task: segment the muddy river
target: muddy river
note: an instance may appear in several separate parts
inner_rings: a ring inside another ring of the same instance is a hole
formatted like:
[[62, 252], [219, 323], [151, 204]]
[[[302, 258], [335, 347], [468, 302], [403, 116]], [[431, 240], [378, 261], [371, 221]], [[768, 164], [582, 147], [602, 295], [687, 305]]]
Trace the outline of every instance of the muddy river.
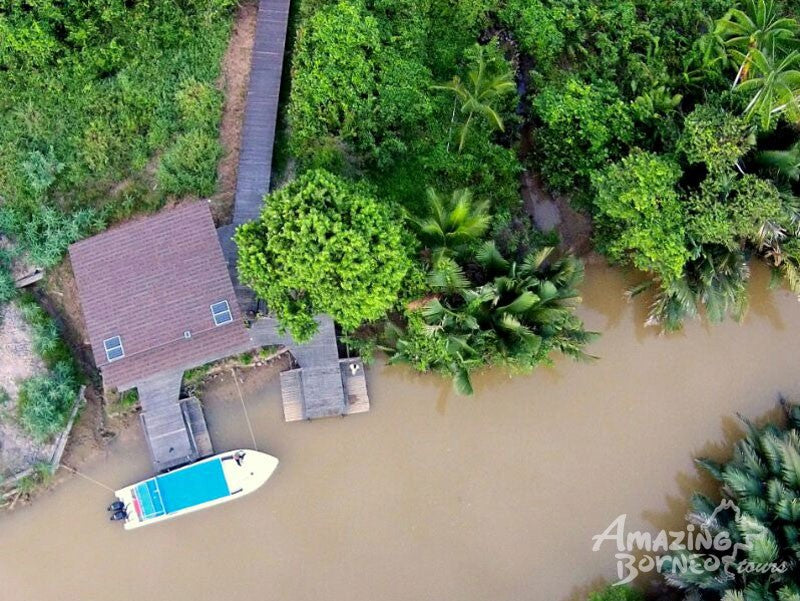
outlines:
[[[369, 414], [319, 422], [283, 424], [277, 380], [249, 379], [243, 387], [259, 448], [281, 458], [279, 470], [260, 492], [233, 503], [128, 533], [105, 518], [110, 492], [74, 476], [30, 505], [0, 518], [0, 598], [4, 601], [77, 600], [343, 600], [513, 600], [572, 601], [617, 572], [612, 547], [593, 552], [591, 539], [620, 514], [628, 514], [628, 529], [654, 530], [680, 526], [690, 490], [703, 485], [691, 463], [694, 453], [722, 454], [736, 431], [735, 411], [758, 418], [773, 410], [779, 392], [799, 396], [800, 305], [788, 292], [765, 293], [766, 274], [757, 273], [751, 312], [743, 326], [730, 323], [710, 329], [694, 323], [681, 335], [662, 337], [640, 327], [645, 308], [623, 302], [624, 275], [602, 266], [588, 271], [582, 313], [588, 326], [605, 334], [590, 350], [602, 359], [590, 365], [561, 361], [530, 376], [513, 378], [496, 373], [477, 379], [475, 398], [458, 398], [445, 383], [396, 368], [373, 367], [369, 375], [373, 409]], [[149, 459], [138, 430], [131, 430], [113, 442], [107, 454], [81, 467], [93, 478], [115, 488], [150, 475]], [[208, 391], [206, 411], [216, 449], [252, 445], [235, 388], [222, 384]]]

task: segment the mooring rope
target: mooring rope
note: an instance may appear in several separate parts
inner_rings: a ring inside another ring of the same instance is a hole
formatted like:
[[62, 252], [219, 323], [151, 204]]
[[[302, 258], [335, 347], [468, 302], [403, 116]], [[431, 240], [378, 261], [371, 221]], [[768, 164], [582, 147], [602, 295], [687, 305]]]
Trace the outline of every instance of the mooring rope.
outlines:
[[84, 474], [75, 469], [68, 466], [62, 463], [60, 466], [66, 469], [74, 474], [79, 476], [113, 493], [116, 492], [112, 488]]
[[255, 437], [254, 432], [240, 387], [238, 381], [237, 375], [235, 369], [232, 368], [231, 370], [243, 410], [253, 444], [253, 450], [258, 451], [258, 449]]

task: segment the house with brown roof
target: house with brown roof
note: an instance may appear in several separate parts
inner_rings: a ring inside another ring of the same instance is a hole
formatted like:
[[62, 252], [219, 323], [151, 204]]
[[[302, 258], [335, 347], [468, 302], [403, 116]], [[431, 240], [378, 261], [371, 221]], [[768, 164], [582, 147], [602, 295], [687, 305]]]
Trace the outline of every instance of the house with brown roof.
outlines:
[[194, 202], [133, 221], [72, 245], [69, 251], [93, 356], [106, 387], [124, 391], [160, 373], [186, 370], [238, 352], [251, 346], [248, 332], [244, 325], [208, 205], [204, 202]]
[[194, 398], [180, 400], [181, 379], [186, 370], [251, 349], [256, 346], [244, 324], [208, 204], [204, 202], [193, 202], [134, 220], [72, 245], [69, 251], [93, 357], [102, 375], [105, 388], [121, 391], [137, 388], [142, 411], [141, 418], [154, 464], [160, 470], [169, 469], [213, 453], [200, 403]]
[[232, 241], [233, 225], [216, 230], [207, 202], [193, 202], [134, 220], [72, 245], [69, 252], [92, 354], [106, 388], [122, 392], [136, 387], [142, 411], [141, 419], [154, 464], [159, 471], [172, 468], [214, 453], [200, 403], [196, 398], [179, 399], [183, 372], [205, 364], [263, 346], [284, 345], [290, 350], [299, 367], [281, 376], [285, 418], [289, 421], [365, 412], [369, 407], [363, 367], [358, 359], [339, 359], [334, 325], [328, 316], [318, 316], [319, 331], [311, 342], [299, 345], [283, 332], [274, 318], [258, 317], [250, 328], [245, 327], [240, 302], [248, 306], [253, 295], [241, 286], [238, 300], [232, 278], [236, 276], [236, 248]]

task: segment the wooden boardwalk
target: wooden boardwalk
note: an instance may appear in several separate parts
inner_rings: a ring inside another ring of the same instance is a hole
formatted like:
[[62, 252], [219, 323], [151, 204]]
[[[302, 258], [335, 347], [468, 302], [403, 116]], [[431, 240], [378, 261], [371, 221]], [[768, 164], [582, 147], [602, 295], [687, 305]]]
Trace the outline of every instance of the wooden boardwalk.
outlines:
[[237, 226], [257, 218], [261, 210], [263, 198], [270, 188], [273, 150], [278, 112], [281, 81], [290, 4], [290, 0], [260, 0], [246, 104], [238, 169], [233, 225]]
[[179, 400], [182, 371], [177, 370], [160, 374], [138, 384], [137, 388], [142, 411], [140, 418], [155, 469], [161, 471], [171, 469], [214, 453], [200, 402], [195, 397]]

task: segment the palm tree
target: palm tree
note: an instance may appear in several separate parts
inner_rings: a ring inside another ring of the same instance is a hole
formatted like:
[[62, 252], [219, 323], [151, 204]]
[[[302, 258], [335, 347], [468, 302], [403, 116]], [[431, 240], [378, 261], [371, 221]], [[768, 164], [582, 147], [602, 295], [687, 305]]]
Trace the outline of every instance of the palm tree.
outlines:
[[[492, 128], [504, 131], [504, 124], [500, 115], [492, 105], [500, 97], [515, 90], [515, 85], [512, 72], [508, 68], [495, 72], [489, 68], [484, 47], [476, 43], [476, 64], [468, 73], [466, 84], [458, 75], [454, 76], [451, 82], [433, 87], [434, 89], [451, 91], [455, 96], [454, 103], [461, 101], [461, 113], [467, 116], [461, 128], [459, 139], [459, 153], [463, 149], [475, 116], [479, 115], [484, 117]], [[454, 109], [451, 124], [455, 121], [455, 115], [456, 103]]]
[[780, 176], [790, 181], [796, 181], [800, 180], [800, 140], [785, 150], [767, 150], [761, 151], [756, 154], [756, 160], [762, 167], [773, 170]]
[[753, 94], [744, 111], [745, 118], [749, 120], [756, 116], [760, 117], [762, 128], [768, 129], [774, 117], [788, 110], [794, 114], [798, 114], [798, 94], [800, 94], [800, 70], [796, 69], [800, 61], [800, 52], [795, 50], [780, 58], [773, 52], [765, 53], [758, 49], [750, 51], [752, 70], [751, 77], [739, 83], [736, 89], [742, 92], [748, 92]]
[[[747, 283], [749, 279], [749, 270], [745, 254], [739, 250], [731, 250], [720, 247], [709, 247], [704, 249], [697, 260], [689, 262], [682, 277], [660, 285], [650, 309], [645, 326], [660, 326], [666, 333], [680, 330], [686, 320], [698, 317], [700, 307], [703, 307], [710, 322], [719, 323], [729, 315], [739, 322], [744, 317], [748, 308]], [[629, 290], [627, 296], [634, 296], [652, 287], [657, 281], [650, 280]]]
[[[761, 600], [792, 601], [800, 598], [800, 584], [797, 580], [796, 565], [800, 549], [800, 407], [782, 402], [786, 413], [787, 426], [781, 427], [772, 424], [758, 428], [742, 418], [747, 430], [746, 436], [737, 443], [731, 460], [721, 463], [701, 459], [697, 462], [721, 483], [722, 503], [717, 503], [701, 493], [692, 497], [692, 509], [688, 516], [689, 521], [713, 539], [724, 537], [732, 543], [729, 549], [696, 550], [698, 563], [708, 559], [702, 570], [695, 570], [678, 560], [664, 572], [669, 583], [684, 590], [687, 598], [732, 601]], [[736, 570], [743, 560], [753, 565], [785, 566], [789, 568], [783, 572], [771, 571]]]
[[780, 17], [774, 0], [746, 0], [744, 9], [732, 8], [720, 19], [716, 22], [715, 34], [721, 38], [738, 61], [739, 67], [734, 83], [734, 88], [739, 82], [748, 80], [754, 50], [774, 49], [794, 38], [798, 28], [797, 22], [790, 18]]
[[432, 188], [428, 188], [427, 193], [428, 215], [421, 219], [411, 218], [419, 230], [422, 238], [434, 252], [434, 265], [440, 257], [460, 253], [485, 234], [490, 224], [488, 201], [474, 202], [472, 192], [466, 188], [454, 191], [449, 198], [444, 199]]

